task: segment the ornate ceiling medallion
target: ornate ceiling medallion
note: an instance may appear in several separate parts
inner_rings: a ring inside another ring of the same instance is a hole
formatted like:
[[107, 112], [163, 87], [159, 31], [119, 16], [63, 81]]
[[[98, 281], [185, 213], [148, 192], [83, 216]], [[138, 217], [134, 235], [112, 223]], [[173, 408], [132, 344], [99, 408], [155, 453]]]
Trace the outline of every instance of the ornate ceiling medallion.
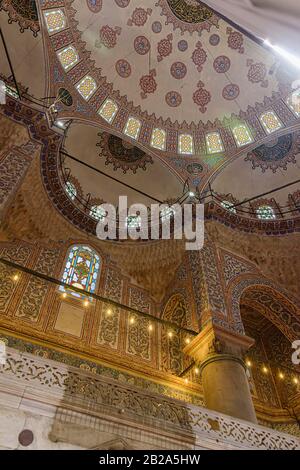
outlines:
[[162, 14], [166, 16], [167, 18], [166, 24], [173, 23], [173, 29], [181, 29], [183, 35], [184, 31], [189, 31], [192, 35], [196, 30], [200, 35], [203, 30], [210, 31], [211, 25], [217, 26], [219, 19], [215, 13], [204, 4], [196, 0], [158, 0], [156, 5], [162, 7]]
[[122, 169], [124, 174], [130, 169], [135, 174], [138, 168], [146, 170], [146, 164], [153, 164], [152, 158], [140, 149], [116, 136], [104, 132], [98, 134], [100, 141], [97, 145], [101, 150], [100, 156], [106, 157], [106, 165], [112, 164], [115, 170]]
[[36, 4], [35, 0], [2, 0], [0, 3], [0, 11], [4, 10], [8, 13], [9, 17], [8, 23], [18, 22], [20, 27], [20, 31], [23, 33], [25, 29], [30, 29], [35, 37], [40, 30], [38, 15]]
[[300, 151], [300, 133], [295, 133], [293, 134], [287, 134], [258, 147], [248, 154], [245, 161], [251, 161], [253, 169], [260, 167], [264, 173], [267, 169], [271, 169], [275, 173], [280, 168], [287, 169], [287, 163], [296, 163], [295, 157]]

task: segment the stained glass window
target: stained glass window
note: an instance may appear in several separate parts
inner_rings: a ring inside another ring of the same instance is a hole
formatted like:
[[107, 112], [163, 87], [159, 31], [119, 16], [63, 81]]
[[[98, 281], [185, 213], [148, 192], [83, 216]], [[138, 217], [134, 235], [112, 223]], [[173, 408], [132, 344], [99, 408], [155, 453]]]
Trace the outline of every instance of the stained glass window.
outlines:
[[270, 134], [282, 128], [282, 124], [276, 114], [272, 111], [268, 111], [260, 116], [260, 120], [262, 123], [267, 133]]
[[262, 220], [272, 220], [276, 219], [275, 211], [274, 211], [273, 207], [266, 205], [261, 205], [256, 211], [257, 217]]
[[79, 56], [76, 50], [73, 46], [69, 46], [64, 49], [57, 53], [57, 54], [62, 65], [65, 70], [67, 71], [75, 65], [79, 60]]
[[206, 141], [208, 153], [212, 154], [213, 153], [219, 153], [223, 151], [224, 149], [220, 134], [219, 132], [213, 132], [206, 135]]
[[221, 202], [221, 206], [227, 210], [235, 214], [236, 214], [236, 208], [232, 206], [234, 206], [234, 204], [228, 201], [225, 200]]
[[162, 129], [156, 128], [154, 129], [153, 130], [151, 140], [151, 146], [160, 150], [165, 150], [166, 144], [166, 132]]
[[288, 97], [287, 102], [287, 103], [290, 108], [295, 114], [298, 117], [300, 117], [300, 87], [299, 89], [295, 91]]
[[74, 200], [76, 198], [77, 192], [76, 188], [73, 183], [69, 182], [66, 182], [65, 187], [66, 192], [71, 199]]
[[141, 126], [141, 122], [138, 120], [130, 116], [126, 124], [124, 132], [126, 135], [136, 140], [138, 138]]
[[140, 228], [141, 226], [141, 217], [136, 215], [131, 215], [126, 218], [126, 226], [129, 228]]
[[252, 143], [253, 140], [249, 131], [245, 124], [241, 124], [243, 125], [239, 125], [234, 128], [233, 129], [233, 134], [238, 147], [241, 147], [248, 144]]
[[90, 212], [90, 216], [97, 220], [103, 220], [106, 216], [106, 211], [100, 206], [92, 206]]
[[[86, 246], [79, 246], [72, 246], [69, 252], [62, 279], [62, 282], [86, 291], [93, 293], [95, 290], [100, 267], [100, 258], [92, 249]], [[65, 290], [65, 288], [61, 286], [60, 290]]]
[[99, 115], [109, 123], [111, 123], [113, 120], [118, 110], [118, 107], [116, 103], [109, 99], [107, 99], [102, 105], [98, 111]]
[[76, 87], [78, 91], [85, 100], [88, 100], [92, 95], [95, 91], [97, 87], [96, 81], [91, 77], [91, 76], [87, 75], [76, 85]]
[[182, 154], [193, 154], [194, 149], [193, 142], [193, 138], [191, 135], [187, 134], [181, 134], [179, 137], [179, 153]]
[[66, 24], [66, 22], [64, 14], [62, 10], [61, 9], [57, 9], [57, 10], [48, 11], [44, 13], [45, 18], [47, 27], [49, 33], [57, 32], [65, 28]]

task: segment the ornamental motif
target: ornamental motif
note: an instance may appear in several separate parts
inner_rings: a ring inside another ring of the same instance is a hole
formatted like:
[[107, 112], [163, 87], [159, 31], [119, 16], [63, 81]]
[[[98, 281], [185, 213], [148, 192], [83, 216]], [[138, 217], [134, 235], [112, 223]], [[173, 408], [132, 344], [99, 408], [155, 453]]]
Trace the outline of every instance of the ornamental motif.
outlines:
[[287, 163], [296, 163], [295, 155], [300, 151], [300, 134], [287, 134], [258, 147], [249, 153], [245, 159], [245, 161], [251, 161], [253, 169], [260, 167], [264, 173], [268, 168], [275, 173], [279, 168], [287, 170]]
[[186, 40], [180, 40], [178, 43], [178, 50], [181, 52], [185, 52], [188, 48], [188, 44]]
[[8, 23], [11, 24], [16, 21], [19, 24], [21, 33], [23, 33], [26, 29], [30, 29], [33, 33], [34, 37], [37, 37], [37, 35], [40, 30], [38, 15], [36, 4], [35, 0], [2, 0], [0, 3], [0, 11], [4, 10], [8, 13], [9, 17]]
[[230, 59], [226, 56], [220, 56], [216, 58], [213, 65], [214, 68], [217, 73], [225, 73], [230, 69], [231, 63]]
[[223, 98], [227, 100], [233, 100], [237, 98], [239, 96], [240, 92], [239, 86], [235, 84], [229, 84], [225, 86], [222, 93]]
[[185, 76], [187, 72], [187, 68], [185, 64], [181, 62], [176, 62], [172, 64], [170, 71], [171, 75], [176, 79], [183, 79]]
[[99, 13], [101, 11], [102, 7], [102, 0], [87, 0], [87, 5], [90, 10], [94, 13]]
[[204, 86], [205, 86], [203, 82], [199, 81], [197, 85], [198, 89], [193, 93], [193, 100], [195, 104], [200, 107], [199, 108], [200, 112], [205, 113], [207, 109], [207, 106], [211, 100], [211, 93], [204, 88]]
[[204, 50], [200, 41], [196, 43], [196, 48], [194, 51], [192, 55], [192, 59], [193, 63], [197, 66], [197, 70], [200, 72], [202, 71], [203, 65], [206, 61], [207, 59], [207, 54], [205, 50]]
[[192, 176], [197, 176], [203, 172], [203, 166], [199, 163], [196, 162], [188, 164], [186, 168], [189, 174], [194, 175]]
[[128, 20], [127, 25], [131, 26], [135, 25], [136, 26], [144, 26], [147, 21], [149, 15], [150, 16], [152, 14], [152, 10], [153, 9], [149, 8], [146, 10], [142, 8], [136, 8], [133, 12], [131, 18]]
[[179, 107], [182, 102], [182, 98], [180, 94], [178, 92], [174, 91], [171, 91], [167, 93], [165, 97], [166, 103], [171, 107]]
[[123, 78], [128, 78], [131, 74], [131, 67], [128, 61], [124, 59], [121, 59], [117, 61], [115, 67], [118, 74]]
[[135, 38], [134, 43], [134, 48], [137, 53], [141, 55], [144, 55], [148, 53], [150, 49], [150, 43], [148, 39], [144, 36], [139, 36]]
[[253, 59], [248, 59], [247, 61], [247, 65], [249, 68], [247, 76], [249, 81], [252, 83], [260, 83], [262, 88], [263, 86], [265, 89], [268, 85], [268, 81], [266, 78], [267, 73], [267, 69], [265, 65], [262, 62], [258, 63], [254, 63]]
[[159, 42], [157, 46], [157, 48], [158, 54], [157, 59], [159, 62], [163, 60], [163, 58], [169, 56], [172, 52], [172, 44], [173, 36], [174, 35], [170, 34], [168, 36], [160, 41]]
[[118, 27], [113, 28], [107, 25], [104, 25], [100, 30], [100, 40], [95, 41], [95, 47], [102, 48], [100, 47], [104, 46], [110, 49], [115, 47], [117, 43], [117, 36], [121, 34], [121, 29], [122, 28]]
[[210, 45], [215, 46], [217, 46], [220, 42], [220, 36], [217, 34], [212, 34], [209, 39], [209, 41]]
[[162, 22], [156, 21], [152, 23], [152, 31], [155, 33], [160, 33], [162, 29], [162, 24], [160, 23]]
[[97, 145], [101, 150], [100, 157], [106, 157], [106, 165], [112, 164], [115, 171], [120, 168], [122, 169], [124, 174], [130, 169], [135, 174], [138, 168], [146, 170], [146, 164], [153, 164], [152, 158], [140, 149], [125, 141], [113, 135], [104, 132], [98, 134], [100, 141]]
[[200, 36], [203, 30], [210, 31], [212, 26], [218, 26], [219, 17], [203, 3], [197, 0], [157, 0], [156, 6], [161, 7], [163, 13], [160, 13], [166, 17], [166, 24], [172, 24], [174, 29], [180, 29], [182, 34], [188, 31], [191, 35], [196, 31]]
[[141, 95], [143, 99], [147, 98], [147, 94], [149, 94], [154, 93], [157, 87], [157, 84], [155, 78], [156, 74], [156, 70], [154, 69], [150, 71], [148, 75], [142, 76], [140, 80], [140, 86], [142, 90]]
[[244, 39], [243, 35], [239, 32], [232, 29], [233, 28], [228, 27], [226, 31], [226, 32], [228, 36], [228, 45], [231, 49], [236, 50], [240, 53], [244, 53], [244, 49], [243, 45]]

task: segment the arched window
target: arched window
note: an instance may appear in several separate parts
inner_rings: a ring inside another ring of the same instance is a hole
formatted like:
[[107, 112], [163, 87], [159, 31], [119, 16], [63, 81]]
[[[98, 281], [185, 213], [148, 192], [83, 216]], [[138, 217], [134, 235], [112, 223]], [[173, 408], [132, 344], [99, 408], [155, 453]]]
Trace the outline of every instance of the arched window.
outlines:
[[69, 181], [67, 181], [65, 185], [65, 190], [69, 197], [73, 200], [76, 198], [77, 192], [75, 185]]
[[106, 216], [106, 211], [100, 206], [94, 205], [93, 207], [92, 205], [90, 212], [90, 216], [97, 220], [103, 220]]
[[267, 205], [263, 205], [259, 207], [258, 207], [256, 211], [257, 217], [262, 220], [272, 220], [276, 219], [275, 211], [274, 211], [273, 207]]
[[[74, 245], [69, 251], [64, 271], [62, 278], [62, 282], [86, 291], [93, 293], [95, 290], [100, 268], [100, 258], [92, 249], [86, 246]], [[62, 286], [60, 290], [66, 290]]]
[[236, 208], [235, 208], [233, 203], [232, 203], [228, 201], [224, 200], [221, 202], [221, 206], [227, 210], [235, 214], [236, 214]]

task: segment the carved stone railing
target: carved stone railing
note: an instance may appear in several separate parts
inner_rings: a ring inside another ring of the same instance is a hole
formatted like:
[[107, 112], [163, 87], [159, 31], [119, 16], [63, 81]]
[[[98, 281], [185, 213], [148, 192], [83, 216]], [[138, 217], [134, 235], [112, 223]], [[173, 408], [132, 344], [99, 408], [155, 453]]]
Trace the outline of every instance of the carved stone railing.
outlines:
[[25, 388], [31, 389], [27, 394], [27, 400], [38, 401], [40, 410], [42, 403], [57, 407], [58, 412], [63, 414], [64, 410], [69, 410], [107, 421], [116, 420], [122, 426], [141, 426], [149, 432], [157, 433], [164, 432], [177, 437], [177, 443], [181, 438], [183, 443], [198, 442], [205, 448], [215, 447], [237, 449], [276, 449], [289, 450], [300, 449], [300, 441], [295, 437], [214, 412], [173, 399], [140, 390], [137, 388], [95, 375], [89, 372], [26, 353], [7, 348], [5, 364], [0, 366], [0, 391], [2, 392], [14, 390], [15, 395], [24, 393]]

